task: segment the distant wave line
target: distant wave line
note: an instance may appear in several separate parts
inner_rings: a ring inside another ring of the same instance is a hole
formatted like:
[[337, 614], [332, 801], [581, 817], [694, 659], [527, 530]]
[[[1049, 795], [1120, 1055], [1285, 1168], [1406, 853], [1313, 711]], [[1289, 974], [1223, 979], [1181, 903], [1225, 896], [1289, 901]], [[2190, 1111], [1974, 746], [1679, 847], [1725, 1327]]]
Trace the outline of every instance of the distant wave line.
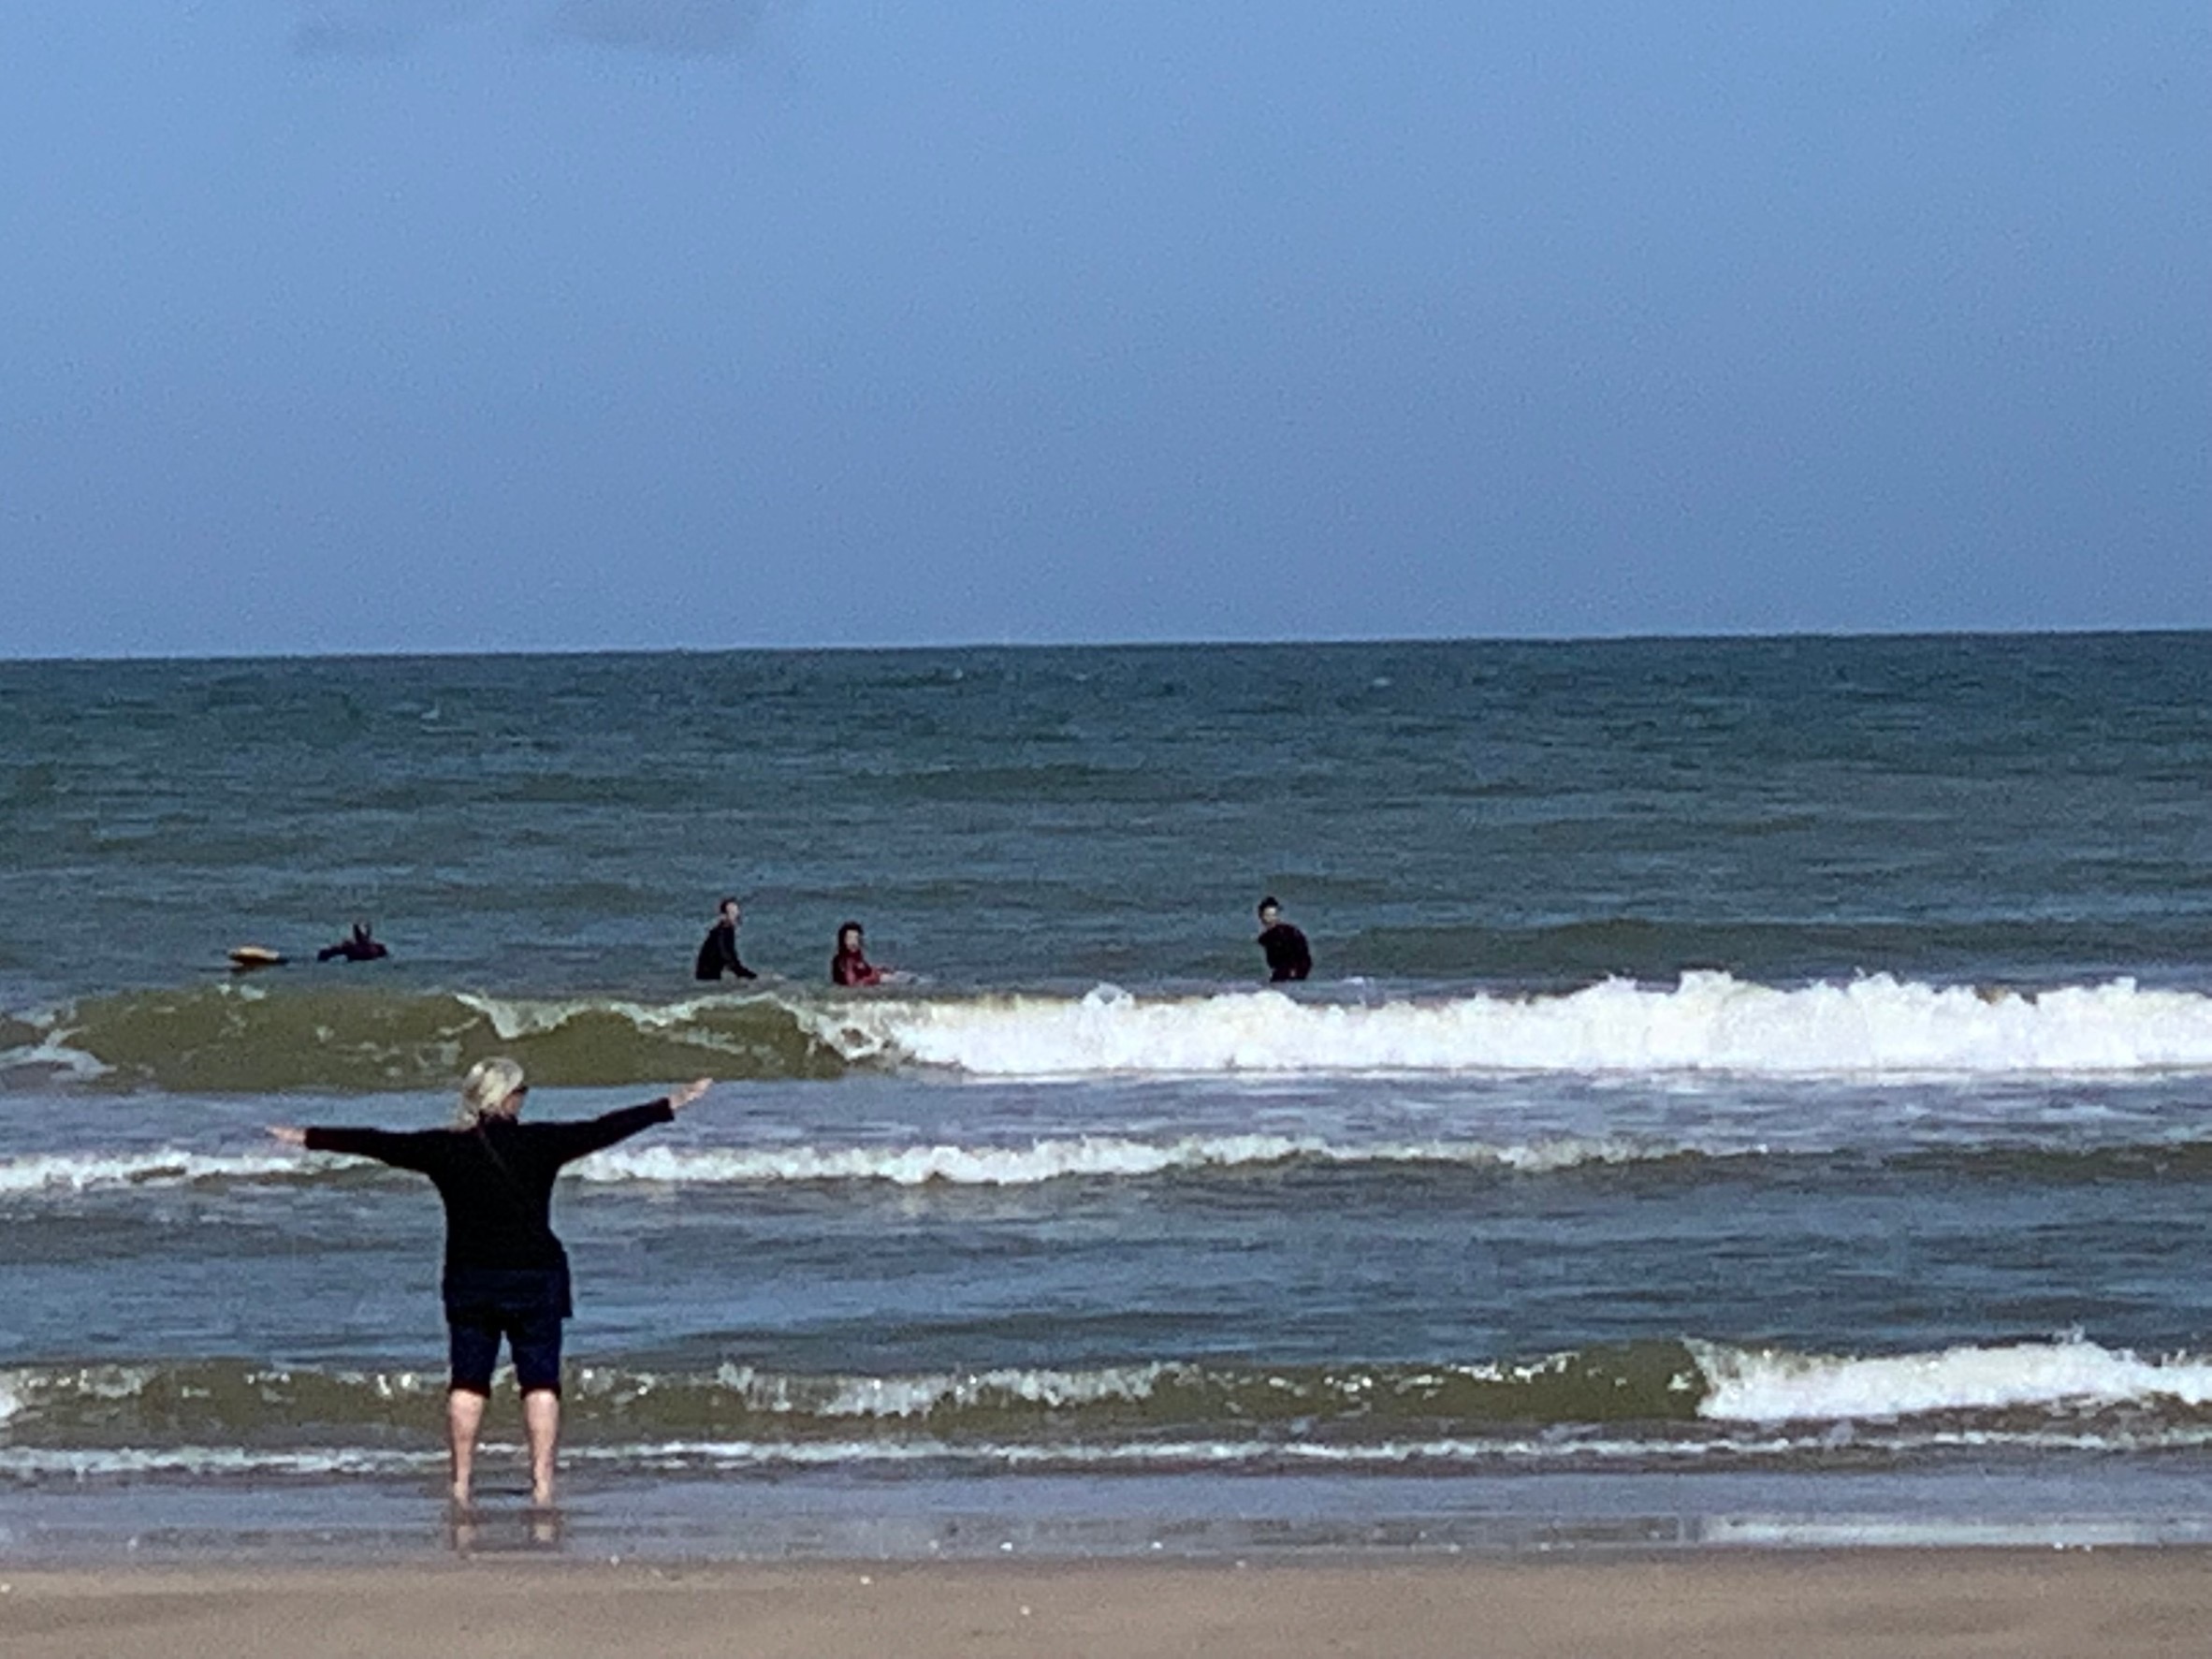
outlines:
[[[1040, 1456], [1157, 1456], [1164, 1442], [1233, 1438], [1280, 1457], [1377, 1459], [1390, 1448], [1465, 1441], [1492, 1454], [1536, 1424], [1569, 1432], [1560, 1449], [1585, 1456], [1609, 1438], [1641, 1447], [1807, 1448], [2055, 1444], [2121, 1449], [2212, 1443], [2212, 1361], [2189, 1353], [2148, 1357], [2074, 1337], [1882, 1355], [1826, 1354], [1692, 1339], [1572, 1349], [1522, 1360], [1285, 1365], [1184, 1361], [865, 1375], [787, 1374], [734, 1362], [687, 1371], [607, 1364], [577, 1368], [567, 1393], [580, 1442], [721, 1443], [968, 1451], [1011, 1442], [1036, 1443]], [[372, 1436], [403, 1431], [433, 1404], [444, 1381], [434, 1371], [343, 1372], [222, 1360], [0, 1368], [0, 1436], [17, 1447], [141, 1448], [214, 1444], [296, 1449], [302, 1435]]]
[[832, 1079], [859, 1067], [1026, 1080], [1203, 1076], [1701, 1075], [1895, 1082], [1938, 1079], [2212, 1073], [2212, 994], [2142, 987], [2128, 979], [2022, 993], [1873, 977], [1781, 988], [1702, 971], [1664, 986], [1613, 979], [1565, 993], [1521, 996], [1491, 992], [1346, 1002], [1264, 990], [1144, 997], [1103, 985], [1083, 996], [1002, 993], [884, 997], [777, 991], [650, 1003], [624, 997], [517, 997], [477, 993], [302, 992], [225, 985], [94, 997], [36, 1027], [37, 1039], [0, 1056], [0, 1070], [76, 1071], [109, 1085], [250, 1094], [312, 1088], [366, 1091], [444, 1088], [470, 1059], [513, 1051], [543, 1084], [579, 1086], [647, 1085], [698, 1072], [726, 1078]]
[[[1299, 1170], [1404, 1176], [1453, 1174], [1537, 1177], [1597, 1169], [1673, 1171], [1691, 1180], [1733, 1168], [1749, 1173], [1786, 1166], [1793, 1180], [1815, 1179], [1826, 1165], [1847, 1176], [1869, 1167], [2011, 1179], [2029, 1171], [2043, 1180], [2212, 1180], [2212, 1138], [2119, 1140], [2102, 1145], [2044, 1140], [1991, 1123], [1977, 1140], [1856, 1144], [1844, 1136], [1829, 1143], [1709, 1138], [1555, 1135], [1511, 1139], [1355, 1140], [1273, 1134], [1198, 1134], [1155, 1140], [1109, 1134], [1048, 1136], [1023, 1142], [915, 1142], [782, 1145], [624, 1146], [581, 1160], [568, 1173], [585, 1192], [658, 1186], [683, 1188], [854, 1185], [1012, 1188], [1071, 1181], [1227, 1180]], [[222, 1151], [174, 1146], [63, 1149], [0, 1157], [0, 1206], [137, 1188], [299, 1186], [333, 1182], [411, 1185], [414, 1177], [357, 1159], [279, 1151]]]

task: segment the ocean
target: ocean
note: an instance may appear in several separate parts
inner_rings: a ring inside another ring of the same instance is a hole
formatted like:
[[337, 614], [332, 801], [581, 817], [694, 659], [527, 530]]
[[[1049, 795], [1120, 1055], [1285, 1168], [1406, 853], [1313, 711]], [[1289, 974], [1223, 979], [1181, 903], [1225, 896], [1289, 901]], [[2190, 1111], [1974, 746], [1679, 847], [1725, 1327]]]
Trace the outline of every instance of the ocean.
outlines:
[[[530, 1070], [531, 1115], [585, 1115], [706, 1073], [721, 1084], [677, 1122], [578, 1165], [556, 1203], [575, 1267], [563, 1515], [512, 1534], [516, 1547], [733, 1554], [1551, 1548], [1676, 1543], [2212, 1538], [2212, 634], [1316, 645], [0, 664], [0, 1549], [11, 1553], [443, 1548], [438, 1205], [420, 1179], [276, 1143], [269, 1123], [434, 1125], [473, 1059], [511, 1053]], [[522, 1527], [512, 1392], [493, 1402], [480, 1549]], [[741, 897], [750, 982], [694, 983], [691, 958], [722, 895]], [[1311, 937], [1315, 977], [1271, 987], [1253, 937], [1263, 893]], [[827, 983], [835, 930], [856, 919], [895, 983], [848, 992]], [[357, 916], [392, 947], [386, 962], [316, 963]], [[236, 977], [226, 953], [250, 943], [290, 960]]]

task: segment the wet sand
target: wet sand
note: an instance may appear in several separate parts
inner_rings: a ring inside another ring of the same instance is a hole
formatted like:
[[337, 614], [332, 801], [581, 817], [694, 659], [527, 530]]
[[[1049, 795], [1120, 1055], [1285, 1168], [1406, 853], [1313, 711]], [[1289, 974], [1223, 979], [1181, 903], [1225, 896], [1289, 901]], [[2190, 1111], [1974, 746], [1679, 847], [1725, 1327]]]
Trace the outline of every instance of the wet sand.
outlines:
[[2085, 1551], [1961, 1550], [1734, 1553], [1571, 1561], [1251, 1564], [1055, 1563], [655, 1566], [601, 1562], [506, 1560], [402, 1566], [0, 1571], [0, 1651], [14, 1659], [222, 1653], [228, 1659], [423, 1652], [552, 1659], [621, 1652], [793, 1659], [989, 1659], [995, 1655], [1277, 1659], [1283, 1655], [1468, 1656], [1757, 1659], [1981, 1655], [2032, 1659], [2200, 1654], [2212, 1650], [2212, 1553], [2189, 1549]]

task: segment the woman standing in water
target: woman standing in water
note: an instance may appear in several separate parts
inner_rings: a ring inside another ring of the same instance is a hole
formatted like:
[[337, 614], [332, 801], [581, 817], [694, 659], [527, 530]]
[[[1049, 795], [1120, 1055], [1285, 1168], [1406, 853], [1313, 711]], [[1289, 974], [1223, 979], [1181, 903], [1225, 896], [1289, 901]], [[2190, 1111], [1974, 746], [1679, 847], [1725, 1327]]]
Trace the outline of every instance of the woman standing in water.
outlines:
[[697, 1079], [662, 1099], [588, 1120], [523, 1124], [518, 1118], [528, 1089], [521, 1065], [507, 1057], [478, 1061], [465, 1079], [454, 1127], [407, 1132], [361, 1128], [269, 1127], [277, 1140], [312, 1150], [363, 1157], [428, 1175], [439, 1191], [447, 1217], [443, 1294], [450, 1338], [451, 1374], [447, 1418], [452, 1499], [464, 1506], [470, 1500], [475, 1446], [502, 1336], [512, 1349], [531, 1457], [532, 1505], [551, 1505], [560, 1422], [561, 1324], [573, 1313], [567, 1256], [548, 1222], [553, 1184], [562, 1166], [671, 1118], [707, 1090], [709, 1079]]

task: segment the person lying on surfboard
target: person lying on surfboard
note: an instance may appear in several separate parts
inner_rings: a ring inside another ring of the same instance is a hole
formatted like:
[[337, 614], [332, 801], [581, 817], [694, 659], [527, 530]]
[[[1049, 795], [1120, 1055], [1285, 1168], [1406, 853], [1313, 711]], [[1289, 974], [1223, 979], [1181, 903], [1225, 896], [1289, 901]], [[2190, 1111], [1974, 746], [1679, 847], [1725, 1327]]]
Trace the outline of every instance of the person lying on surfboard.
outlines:
[[368, 920], [356, 920], [349, 936], [317, 953], [317, 962], [326, 962], [337, 959], [351, 962], [375, 960], [389, 956], [388, 947], [371, 938]]

